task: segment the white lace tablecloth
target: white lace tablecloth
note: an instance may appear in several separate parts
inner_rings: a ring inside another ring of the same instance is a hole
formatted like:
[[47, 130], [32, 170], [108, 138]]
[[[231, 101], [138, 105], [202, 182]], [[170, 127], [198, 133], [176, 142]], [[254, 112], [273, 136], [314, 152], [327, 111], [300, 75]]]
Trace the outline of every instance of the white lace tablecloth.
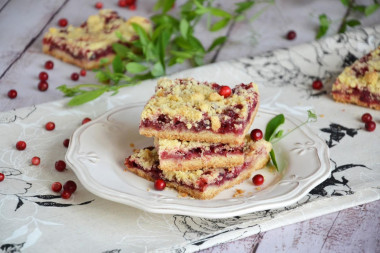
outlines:
[[[380, 112], [361, 107], [333, 102], [330, 94], [332, 82], [344, 67], [380, 44], [380, 26], [372, 28], [360, 29], [350, 33], [287, 49], [270, 52], [260, 56], [218, 63], [184, 71], [172, 76], [179, 77], [192, 76], [200, 80], [208, 80], [226, 84], [254, 81], [259, 84], [262, 99], [261, 108], [286, 113], [304, 121], [306, 110], [313, 109], [319, 117], [317, 122], [310, 125], [313, 131], [325, 141], [329, 147], [333, 167], [331, 177], [317, 187], [295, 204], [278, 209], [262, 211], [225, 219], [210, 219], [181, 215], [153, 214], [100, 198], [90, 193], [80, 184], [71, 169], [59, 174], [54, 168], [54, 162], [64, 158], [66, 149], [62, 144], [63, 140], [69, 137], [85, 117], [94, 118], [119, 105], [144, 101], [148, 99], [139, 93], [140, 89], [154, 90], [155, 81], [147, 81], [138, 86], [124, 89], [114, 96], [106, 95], [81, 107], [69, 108], [64, 105], [68, 99], [0, 113], [0, 170], [6, 177], [0, 184], [0, 247], [3, 251], [20, 250], [27, 252], [169, 252], [192, 252], [218, 244], [247, 236], [379, 199], [380, 195]], [[51, 183], [57, 181], [64, 182], [71, 179], [78, 183], [78, 189], [69, 200], [63, 200], [50, 190]], [[366, 131], [360, 117], [365, 112], [370, 112], [379, 127], [373, 132]], [[311, 90], [311, 82], [319, 77], [325, 84], [323, 91]], [[14, 144], [19, 140], [23, 140], [28, 144], [25, 151], [17, 151]], [[51, 132], [44, 130], [44, 124], [49, 121], [56, 122], [56, 129]], [[38, 166], [33, 166], [30, 161], [33, 156], [39, 156], [42, 163]]]

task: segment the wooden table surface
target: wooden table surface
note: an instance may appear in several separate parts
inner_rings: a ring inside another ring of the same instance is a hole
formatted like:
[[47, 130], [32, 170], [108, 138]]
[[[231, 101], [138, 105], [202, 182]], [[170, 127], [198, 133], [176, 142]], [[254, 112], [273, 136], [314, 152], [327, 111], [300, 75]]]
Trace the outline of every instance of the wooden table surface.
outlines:
[[[37, 73], [32, 72], [29, 64], [33, 58], [37, 57], [41, 58], [41, 70], [45, 61], [50, 58], [42, 54], [41, 50], [43, 33], [50, 27], [56, 26], [59, 19], [63, 17], [67, 18], [71, 24], [77, 25], [83, 22], [88, 16], [97, 12], [94, 6], [96, 1], [82, 0], [0, 0], [0, 111], [6, 111], [14, 109], [61, 99], [63, 95], [54, 88], [64, 83], [70, 84], [70, 73], [66, 73], [66, 80], [50, 80], [48, 92], [38, 92], [37, 87]], [[227, 242], [200, 252], [366, 252], [380, 252], [380, 201], [373, 202], [295, 224], [290, 225], [231, 242]], [[207, 60], [223, 61], [237, 58], [258, 55], [263, 52], [280, 48], [288, 47], [315, 40], [316, 31], [318, 26], [318, 16], [324, 12], [334, 21], [328, 35], [334, 35], [338, 25], [345, 13], [345, 9], [341, 2], [328, 0], [316, 1], [278, 0], [276, 1], [260, 1], [248, 14], [252, 16], [261, 11], [262, 13], [257, 20], [249, 23], [237, 23], [230, 27], [219, 32], [215, 36], [228, 34], [229, 38], [228, 43], [216, 54], [208, 55]], [[133, 11], [118, 7], [117, 0], [103, 1], [104, 7], [117, 10], [122, 16], [127, 17], [134, 15], [151, 16], [153, 6], [155, 1], [138, 1], [137, 10]], [[357, 15], [363, 26], [369, 26], [380, 24], [380, 10], [368, 17]], [[203, 23], [197, 32], [198, 37], [207, 45], [211, 43], [213, 37], [209, 36]], [[9, 100], [6, 93], [11, 89], [15, 89], [19, 92], [17, 99]], [[297, 38], [291, 41], [285, 39], [285, 34], [290, 30], [296, 30]], [[227, 9], [231, 7], [236, 1], [217, 1], [220, 5]], [[191, 67], [185, 64], [170, 70], [171, 73]], [[31, 75], [30, 83], [20, 82], [22, 75]], [[94, 77], [91, 72], [83, 81], [94, 82]], [[356, 1], [365, 4], [370, 4], [374, 1]], [[72, 71], [78, 71], [78, 68], [73, 66]], [[178, 1], [178, 6], [184, 1]]]

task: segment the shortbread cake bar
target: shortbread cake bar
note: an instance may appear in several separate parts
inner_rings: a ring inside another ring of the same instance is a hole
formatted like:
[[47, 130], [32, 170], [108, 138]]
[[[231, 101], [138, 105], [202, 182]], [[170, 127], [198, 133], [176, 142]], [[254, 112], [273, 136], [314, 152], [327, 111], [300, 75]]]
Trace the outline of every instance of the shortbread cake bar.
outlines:
[[[117, 43], [121, 43], [129, 47], [131, 41], [136, 40], [137, 36], [131, 24], [135, 23], [143, 27], [147, 31], [151, 29], [151, 23], [148, 19], [141, 17], [132, 17], [127, 21], [123, 18], [119, 16], [117, 12], [107, 9], [103, 9], [96, 15], [91, 16], [79, 27], [75, 27], [70, 25], [66, 28], [50, 28], [43, 38], [43, 45], [42, 49], [44, 53], [51, 55], [66, 62], [79, 66], [80, 68], [89, 69], [99, 68], [101, 64], [100, 59], [107, 59], [110, 64], [115, 56], [115, 52], [113, 51], [112, 44]], [[124, 37], [123, 43], [116, 34], [117, 32]]]
[[176, 189], [179, 193], [184, 194], [197, 199], [211, 199], [219, 193], [224, 190], [240, 183], [250, 177], [253, 171], [263, 168], [267, 163], [269, 159], [269, 153], [272, 147], [270, 143], [264, 140], [255, 141], [249, 140], [245, 143], [244, 151], [245, 159], [243, 164], [238, 166], [226, 168], [201, 169], [192, 171], [161, 171], [157, 151], [154, 147], [146, 148], [140, 150], [136, 150], [134, 154], [125, 159], [126, 168], [137, 175], [151, 181], [161, 178], [166, 182], [166, 186]]
[[244, 160], [244, 145], [231, 145], [219, 143], [192, 142], [186, 141], [162, 139], [155, 138], [155, 145], [158, 155], [161, 170], [167, 171], [180, 170], [184, 171], [189, 170], [195, 170], [205, 168], [231, 167], [243, 164]]
[[334, 99], [339, 102], [356, 104], [362, 106], [380, 110], [380, 45], [378, 48], [356, 61], [350, 66], [345, 68], [343, 72], [338, 77], [332, 87], [332, 94]]
[[165, 139], [181, 140], [214, 143], [223, 143], [233, 145], [243, 144], [244, 137], [251, 125], [257, 112], [259, 105], [259, 95], [257, 85], [253, 83], [245, 84], [240, 84], [231, 90], [231, 94], [227, 96], [220, 95], [222, 86], [215, 83], [203, 82], [199, 82], [192, 78], [170, 80], [166, 77], [158, 80], [155, 93], [145, 106], [141, 116], [140, 127], [140, 134], [150, 137], [155, 137]]

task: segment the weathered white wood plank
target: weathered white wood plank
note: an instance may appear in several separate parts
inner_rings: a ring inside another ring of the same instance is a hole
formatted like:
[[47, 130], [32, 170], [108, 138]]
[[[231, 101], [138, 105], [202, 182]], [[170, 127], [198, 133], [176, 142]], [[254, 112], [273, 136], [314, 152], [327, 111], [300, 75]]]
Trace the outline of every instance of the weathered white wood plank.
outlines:
[[0, 14], [0, 34], [1, 32], [0, 41], [0, 76], [2, 76], [4, 72], [23, 52], [26, 48], [41, 31], [57, 10], [61, 7], [65, 0], [35, 1], [29, 0], [17, 1], [18, 0], [9, 2], [5, 1], [0, 5], [4, 6]]
[[339, 212], [333, 213], [269, 231], [232, 242], [224, 243], [214, 247], [200, 251], [198, 253], [224, 253], [233, 252], [248, 253], [255, 252], [259, 253], [270, 252], [380, 252], [380, 211], [380, 200], [363, 205], [343, 210]]

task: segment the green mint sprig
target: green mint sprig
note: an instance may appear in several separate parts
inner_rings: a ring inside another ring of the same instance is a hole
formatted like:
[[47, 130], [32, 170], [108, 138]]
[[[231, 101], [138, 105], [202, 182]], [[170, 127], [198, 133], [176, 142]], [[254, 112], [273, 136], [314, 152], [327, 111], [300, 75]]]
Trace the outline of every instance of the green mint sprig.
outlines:
[[[285, 122], [285, 118], [283, 114], [281, 114], [277, 115], [268, 122], [266, 128], [265, 132], [264, 139], [272, 143], [272, 145], [278, 142], [285, 137], [299, 128], [308, 123], [317, 121], [317, 116], [313, 111], [309, 110], [308, 111], [308, 116], [307, 120], [302, 123], [291, 130], [285, 134], [284, 134], [283, 130], [279, 130], [280, 126], [284, 124]], [[277, 162], [275, 154], [273, 147], [271, 151], [270, 150], [270, 155], [272, 163], [278, 172], [280, 169]]]
[[[154, 31], [148, 32], [136, 24], [131, 24], [138, 37], [137, 41], [129, 42], [130, 46], [125, 45], [126, 41], [119, 32], [115, 32], [122, 43], [113, 43], [112, 47], [116, 55], [111, 64], [105, 60], [101, 61], [103, 67], [97, 70], [95, 76], [101, 84], [81, 84], [70, 87], [62, 85], [57, 88], [66, 96], [73, 97], [69, 102], [69, 106], [81, 105], [98, 97], [107, 92], [117, 93], [120, 88], [135, 85], [141, 81], [166, 75], [168, 67], [188, 61], [194, 66], [204, 65], [205, 55], [215, 52], [213, 60], [222, 46], [226, 43], [228, 36], [221, 36], [214, 39], [207, 49], [195, 34], [196, 25], [203, 19], [207, 19], [207, 27], [210, 32], [215, 32], [244, 20], [253, 21], [246, 17], [246, 13], [257, 1], [251, 0], [235, 3], [235, 8], [232, 12], [216, 7], [212, 0], [188, 0], [178, 8], [180, 12], [176, 15], [169, 14], [176, 0], [158, 0], [153, 8], [157, 13], [150, 18], [153, 23]], [[261, 1], [273, 4], [274, 0]]]
[[[350, 18], [350, 17], [353, 12], [360, 13], [367, 17], [371, 15], [376, 12], [380, 8], [380, 4], [378, 0], [373, 0], [373, 4], [365, 5], [358, 5], [355, 0], [341, 0], [341, 3], [346, 7], [346, 11], [341, 21], [338, 29], [338, 33], [344, 33], [347, 29], [347, 27], [354, 27], [362, 24], [358, 19]], [[331, 24], [332, 24], [332, 20], [325, 14], [321, 14], [319, 17], [319, 27], [316, 36], [316, 40], [322, 37], [326, 34], [329, 29]]]

